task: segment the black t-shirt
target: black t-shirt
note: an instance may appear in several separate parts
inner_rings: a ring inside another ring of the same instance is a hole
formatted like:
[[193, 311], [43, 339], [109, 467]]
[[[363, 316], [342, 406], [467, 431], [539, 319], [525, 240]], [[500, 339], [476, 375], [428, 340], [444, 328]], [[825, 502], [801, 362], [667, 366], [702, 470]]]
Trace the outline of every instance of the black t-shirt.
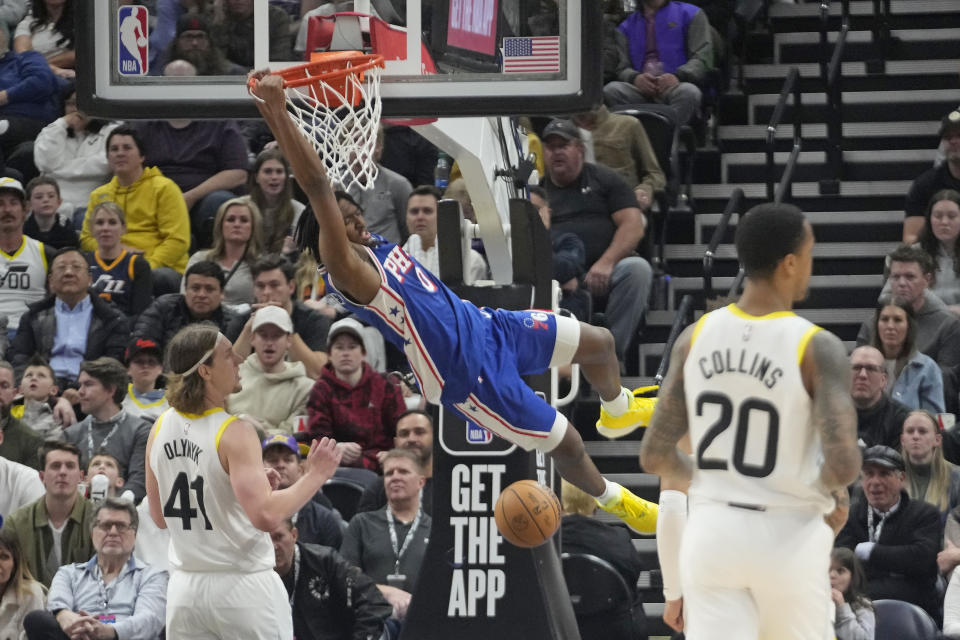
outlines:
[[24, 234], [45, 244], [46, 245], [58, 250], [67, 247], [79, 247], [79, 238], [69, 223], [64, 223], [57, 219], [49, 231], [44, 232], [40, 230], [37, 222], [34, 216], [30, 215], [24, 223], [23, 230]]
[[314, 351], [326, 351], [327, 334], [332, 322], [329, 317], [299, 301], [295, 301], [292, 308], [291, 319], [294, 329], [309, 348]]
[[869, 447], [876, 445], [882, 445], [897, 449], [899, 448], [902, 425], [910, 411], [910, 409], [894, 399], [889, 398], [885, 393], [878, 404], [868, 409], [857, 409], [858, 427], [858, 437]]
[[927, 170], [914, 180], [910, 188], [906, 199], [905, 212], [906, 217], [925, 216], [932, 196], [940, 190], [949, 189], [960, 191], [960, 179], [955, 178], [949, 171], [948, 164], [945, 162], [938, 167]]
[[543, 181], [552, 213], [550, 230], [553, 237], [566, 233], [573, 233], [583, 241], [586, 249], [586, 264], [589, 269], [610, 246], [617, 228], [611, 214], [625, 208], [638, 206], [635, 194], [622, 178], [608, 168], [585, 162], [579, 178], [566, 187], [558, 187], [548, 177]]

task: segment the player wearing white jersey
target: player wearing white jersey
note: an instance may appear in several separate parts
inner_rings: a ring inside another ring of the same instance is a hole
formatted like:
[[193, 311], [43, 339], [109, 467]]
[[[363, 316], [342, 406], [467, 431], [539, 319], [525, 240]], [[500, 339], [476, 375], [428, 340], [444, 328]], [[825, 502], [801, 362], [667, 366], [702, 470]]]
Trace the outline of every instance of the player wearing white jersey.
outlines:
[[[660, 392], [657, 408], [640, 450], [643, 469], [662, 476], [658, 539], [667, 603], [664, 619], [691, 640], [728, 639], [822, 640], [833, 637], [829, 617], [830, 590], [827, 575], [833, 535], [844, 524], [849, 505], [845, 487], [859, 475], [860, 455], [856, 442], [856, 415], [849, 392], [849, 366], [842, 343], [836, 337], [792, 313], [792, 304], [805, 296], [812, 268], [813, 232], [800, 210], [791, 205], [766, 204], [752, 208], [737, 226], [736, 247], [748, 280], [739, 302], [706, 315], [682, 334], [671, 351], [671, 365]], [[689, 490], [689, 516], [682, 492]]]
[[147, 488], [151, 516], [157, 526], [170, 530], [169, 558], [171, 573], [167, 596], [166, 625], [168, 638], [293, 638], [292, 617], [285, 588], [273, 570], [275, 553], [268, 533], [308, 502], [338, 467], [340, 456], [332, 439], [315, 440], [304, 462], [302, 478], [287, 489], [275, 490], [280, 477], [274, 471], [264, 472], [258, 436], [250, 424], [226, 413], [223, 408], [225, 396], [239, 390], [238, 359], [229, 341], [211, 325], [195, 324], [182, 329], [171, 341], [167, 353], [170, 376], [166, 393], [171, 407], [156, 420], [147, 445]]

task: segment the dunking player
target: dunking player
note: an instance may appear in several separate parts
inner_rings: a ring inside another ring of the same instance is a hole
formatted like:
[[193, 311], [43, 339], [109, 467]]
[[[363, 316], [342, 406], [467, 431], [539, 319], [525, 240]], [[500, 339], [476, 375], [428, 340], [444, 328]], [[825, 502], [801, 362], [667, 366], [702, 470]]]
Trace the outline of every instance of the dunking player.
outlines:
[[640, 499], [624, 488], [603, 478], [587, 455], [577, 430], [569, 427], [565, 417], [533, 393], [519, 376], [574, 362], [580, 364], [588, 380], [599, 392], [603, 407], [599, 428], [618, 436], [648, 422], [655, 400], [638, 398], [621, 387], [613, 340], [610, 332], [543, 311], [509, 311], [480, 308], [462, 300], [399, 247], [367, 232], [360, 216], [342, 216], [320, 158], [287, 115], [281, 77], [255, 71], [252, 91], [259, 107], [310, 202], [316, 218], [305, 218], [300, 234], [301, 246], [312, 250], [325, 268], [323, 276], [330, 292], [404, 351], [428, 401], [445, 405], [475, 423], [528, 450], [534, 448], [549, 453], [563, 477], [597, 499], [602, 508], [618, 516], [637, 531], [651, 532], [655, 529], [656, 505]]
[[[640, 462], [644, 470], [662, 476], [661, 509], [658, 536], [668, 609], [664, 616], [673, 628], [683, 628], [689, 640], [776, 638], [780, 640], [825, 640], [830, 629], [828, 568], [833, 536], [823, 517], [837, 531], [844, 523], [849, 504], [845, 487], [856, 479], [860, 466], [855, 413], [849, 393], [849, 364], [840, 340], [791, 312], [792, 304], [805, 296], [812, 267], [813, 232], [800, 210], [791, 205], [762, 204], [750, 210], [737, 226], [736, 247], [748, 280], [739, 302], [705, 315], [681, 335], [674, 347], [655, 415], [643, 439]], [[689, 485], [689, 516], [681, 537], [687, 502], [681, 492]], [[696, 452], [692, 458], [677, 446]]]
[[146, 451], [147, 488], [151, 517], [158, 526], [170, 530], [169, 564], [171, 568], [166, 607], [166, 633], [169, 638], [293, 638], [292, 616], [286, 590], [273, 568], [275, 559], [269, 533], [298, 511], [334, 473], [341, 457], [332, 440], [313, 441], [300, 479], [287, 489], [274, 490], [279, 477], [269, 481], [262, 464], [260, 443], [253, 426], [223, 411], [224, 397], [238, 389], [238, 360], [229, 341], [211, 325], [193, 324], [181, 330], [170, 343], [167, 354], [170, 377], [166, 391], [171, 408], [160, 415], [152, 430]]

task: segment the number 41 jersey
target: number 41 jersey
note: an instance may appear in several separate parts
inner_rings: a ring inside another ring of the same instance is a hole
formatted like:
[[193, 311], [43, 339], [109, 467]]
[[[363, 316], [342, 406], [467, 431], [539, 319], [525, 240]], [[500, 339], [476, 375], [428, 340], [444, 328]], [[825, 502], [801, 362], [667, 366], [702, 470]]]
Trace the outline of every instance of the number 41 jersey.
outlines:
[[161, 414], [154, 425], [155, 435], [148, 462], [158, 481], [162, 512], [170, 534], [169, 561], [173, 569], [192, 572], [229, 572], [250, 573], [273, 569], [275, 558], [269, 534], [255, 528], [235, 497], [230, 480], [219, 459], [218, 446], [222, 434], [236, 418], [219, 409], [212, 409], [200, 415], [181, 413], [171, 408]]
[[683, 369], [685, 394], [694, 465], [690, 495], [721, 502], [762, 507], [830, 511], [834, 500], [816, 486], [822, 459], [820, 434], [810, 422], [812, 401], [803, 384], [800, 364], [809, 341], [820, 328], [788, 311], [753, 317], [732, 304], [702, 316], [692, 333], [690, 349]]

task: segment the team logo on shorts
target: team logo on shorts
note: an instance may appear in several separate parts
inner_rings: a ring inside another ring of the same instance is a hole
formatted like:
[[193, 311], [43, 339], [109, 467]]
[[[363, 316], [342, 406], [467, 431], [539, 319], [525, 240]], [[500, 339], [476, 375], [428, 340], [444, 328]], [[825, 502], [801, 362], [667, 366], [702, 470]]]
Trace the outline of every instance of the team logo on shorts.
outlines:
[[540, 312], [531, 312], [528, 316], [523, 319], [523, 323], [527, 328], [535, 330], [549, 330], [548, 318], [547, 314]]
[[469, 444], [480, 445], [489, 444], [493, 439], [493, 434], [486, 429], [470, 421], [466, 421], [466, 439]]

